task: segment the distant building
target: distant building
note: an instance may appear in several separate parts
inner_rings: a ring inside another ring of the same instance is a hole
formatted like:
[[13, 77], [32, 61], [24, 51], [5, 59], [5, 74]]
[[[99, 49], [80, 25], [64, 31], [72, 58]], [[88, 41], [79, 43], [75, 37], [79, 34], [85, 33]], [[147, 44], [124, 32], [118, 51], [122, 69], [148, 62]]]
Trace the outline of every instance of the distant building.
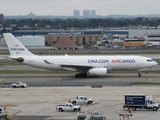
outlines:
[[91, 17], [94, 18], [96, 17], [96, 11], [95, 10], [91, 10]]
[[10, 24], [10, 27], [17, 27], [17, 25], [15, 24]]
[[144, 37], [145, 34], [160, 34], [160, 29], [132, 29], [128, 31], [130, 32], [129, 33], [128, 37], [131, 38], [135, 38]]
[[80, 17], [80, 11], [78, 10], [74, 10], [73, 13], [73, 17], [78, 18]]
[[3, 21], [4, 17], [3, 19], [3, 14], [0, 14], [0, 22], [4, 22]]
[[45, 37], [43, 36], [21, 36], [23, 37], [20, 36], [16, 38], [25, 46], [32, 46], [39, 47], [42, 46], [40, 47], [45, 46]]
[[36, 17], [36, 15], [35, 14], [31, 12], [31, 13], [27, 15], [27, 18], [31, 19], [35, 19]]
[[45, 41], [46, 41], [48, 46], [52, 46], [63, 37], [65, 36], [65, 37], [69, 38], [75, 43], [78, 45], [82, 46], [86, 44], [89, 44], [94, 45], [96, 42], [101, 40], [102, 35], [100, 34], [57, 34], [59, 33], [55, 34], [44, 35], [45, 37]]
[[83, 10], [83, 17], [86, 18], [90, 18], [90, 10]]

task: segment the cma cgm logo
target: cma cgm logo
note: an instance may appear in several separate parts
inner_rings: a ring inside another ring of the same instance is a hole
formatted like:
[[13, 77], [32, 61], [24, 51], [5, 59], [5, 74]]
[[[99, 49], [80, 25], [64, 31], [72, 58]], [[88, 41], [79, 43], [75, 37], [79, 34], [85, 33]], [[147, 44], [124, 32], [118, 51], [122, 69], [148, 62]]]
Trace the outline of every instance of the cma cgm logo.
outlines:
[[109, 60], [101, 59], [97, 60], [93, 60], [89, 59], [88, 62], [89, 63], [109, 63]]
[[116, 60], [112, 60], [111, 63], [135, 63], [137, 61], [134, 59], [114, 59]]
[[11, 51], [24, 51], [26, 49], [22, 48], [10, 48]]

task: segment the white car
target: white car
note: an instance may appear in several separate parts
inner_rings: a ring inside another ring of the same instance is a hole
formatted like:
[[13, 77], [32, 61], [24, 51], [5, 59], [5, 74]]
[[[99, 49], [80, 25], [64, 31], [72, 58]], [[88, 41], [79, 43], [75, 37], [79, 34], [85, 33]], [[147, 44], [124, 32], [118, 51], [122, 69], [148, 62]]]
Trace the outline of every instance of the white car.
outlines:
[[19, 82], [11, 84], [11, 87], [16, 88], [18, 87], [25, 88], [29, 86], [27, 84], [20, 81]]

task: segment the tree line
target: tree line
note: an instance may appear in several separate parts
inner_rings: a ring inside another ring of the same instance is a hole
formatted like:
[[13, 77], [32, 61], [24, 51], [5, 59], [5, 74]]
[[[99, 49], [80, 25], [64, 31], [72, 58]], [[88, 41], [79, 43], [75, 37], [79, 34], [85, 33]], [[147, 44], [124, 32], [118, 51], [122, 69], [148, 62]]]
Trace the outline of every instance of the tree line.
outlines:
[[158, 27], [156, 26], [160, 25], [160, 19], [153, 19], [147, 18], [140, 17], [132, 19], [130, 18], [112, 19], [113, 18], [103, 19], [55, 19], [51, 20], [47, 19], [7, 19], [2, 23], [0, 23], [4, 28], [6, 27], [10, 27], [11, 24], [15, 24], [17, 26], [12, 29], [19, 29], [19, 27], [23, 27], [24, 25], [28, 25], [29, 27], [38, 28], [45, 28], [47, 24], [48, 25], [49, 25], [54, 29], [59, 29], [59, 28], [63, 29], [74, 28], [78, 29], [89, 28], [97, 28], [101, 27], [103, 28], [116, 27], [120, 27], [137, 26], [139, 25], [146, 26]]

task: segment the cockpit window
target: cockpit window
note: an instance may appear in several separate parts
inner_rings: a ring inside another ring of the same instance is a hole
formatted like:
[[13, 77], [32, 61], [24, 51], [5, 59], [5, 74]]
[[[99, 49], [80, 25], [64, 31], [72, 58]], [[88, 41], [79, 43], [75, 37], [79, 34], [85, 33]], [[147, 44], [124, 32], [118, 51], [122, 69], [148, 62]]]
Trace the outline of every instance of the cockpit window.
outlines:
[[150, 62], [154, 61], [151, 59], [146, 60], [149, 62]]

